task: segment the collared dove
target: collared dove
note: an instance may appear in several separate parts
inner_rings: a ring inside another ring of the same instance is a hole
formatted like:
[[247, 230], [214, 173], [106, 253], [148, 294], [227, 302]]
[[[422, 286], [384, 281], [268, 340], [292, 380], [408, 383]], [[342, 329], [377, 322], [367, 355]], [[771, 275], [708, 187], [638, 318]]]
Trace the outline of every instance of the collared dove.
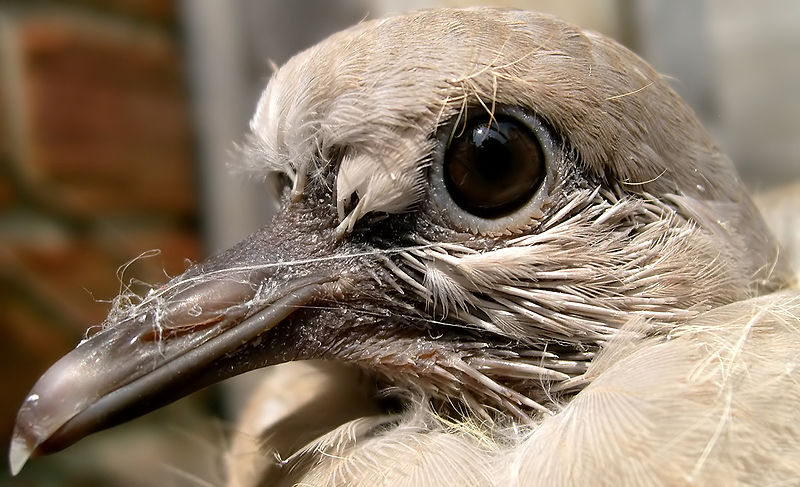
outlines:
[[790, 485], [800, 480], [799, 305], [793, 274], [729, 162], [662, 76], [617, 42], [548, 16], [523, 11], [480, 9], [426, 11], [358, 24], [295, 56], [272, 77], [255, 110], [243, 169], [282, 187], [281, 208], [273, 222], [234, 247], [139, 297], [128, 295], [118, 299], [101, 331], [94, 331], [39, 379], [20, 409], [9, 455], [14, 473], [32, 456], [59, 450], [90, 433], [147, 412], [206, 385], [252, 369], [294, 360], [321, 360], [294, 378], [272, 376], [253, 399], [241, 427], [258, 433], [257, 456], [231, 456], [231, 484], [290, 485]]

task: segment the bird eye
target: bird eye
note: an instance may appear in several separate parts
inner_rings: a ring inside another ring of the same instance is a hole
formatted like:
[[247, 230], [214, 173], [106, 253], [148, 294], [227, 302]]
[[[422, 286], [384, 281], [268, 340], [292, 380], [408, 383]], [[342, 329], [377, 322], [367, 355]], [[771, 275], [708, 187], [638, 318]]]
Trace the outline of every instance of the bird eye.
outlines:
[[535, 135], [525, 126], [516, 120], [505, 115], [494, 118], [483, 117], [469, 121], [463, 133], [452, 140], [444, 155], [443, 168], [445, 186], [455, 203], [463, 209], [477, 216], [488, 218], [498, 217], [517, 209], [529, 200], [541, 184], [546, 174], [545, 164], [541, 146]]
[[486, 113], [470, 118], [464, 124], [450, 123], [441, 133], [431, 172], [433, 197], [457, 225], [481, 233], [506, 231], [528, 225], [541, 205], [550, 181], [549, 161], [553, 152], [553, 138], [549, 129], [536, 117], [519, 109], [501, 108], [492, 116]]

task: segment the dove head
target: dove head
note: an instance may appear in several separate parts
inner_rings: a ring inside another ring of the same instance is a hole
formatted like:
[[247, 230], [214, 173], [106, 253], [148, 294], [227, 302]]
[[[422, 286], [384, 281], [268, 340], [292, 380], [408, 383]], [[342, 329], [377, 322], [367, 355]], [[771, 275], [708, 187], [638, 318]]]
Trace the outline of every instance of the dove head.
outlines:
[[354, 364], [379, 381], [419, 395], [447, 412], [523, 421], [548, 411], [585, 385], [583, 374], [595, 353], [627, 323], [638, 319], [649, 334], [664, 333], [701, 311], [788, 285], [790, 273], [731, 165], [663, 77], [627, 49], [606, 38], [548, 16], [512, 10], [470, 9], [428, 11], [358, 24], [295, 56], [273, 76], [256, 108], [241, 170], [281, 182], [281, 209], [270, 226], [144, 296], [119, 301], [134, 304], [113, 308], [105, 325], [57, 363], [37, 382], [19, 413], [10, 459], [16, 471], [31, 454], [57, 450], [89, 433], [151, 410], [205, 385], [245, 371], [285, 361], [318, 358]]
[[[355, 220], [368, 211], [398, 212], [420, 201], [425, 195], [423, 170], [432, 157], [433, 135], [449, 122], [453, 129], [473, 116], [499, 114], [506, 108], [519, 108], [542, 119], [567, 147], [578, 152], [575, 162], [599, 181], [623, 185], [632, 192], [681, 193], [702, 198], [738, 201], [745, 199], [731, 164], [710, 139], [688, 107], [669, 87], [664, 79], [640, 58], [610, 39], [547, 16], [518, 11], [472, 10], [432, 11], [360, 24], [336, 35], [293, 58], [273, 77], [259, 102], [251, 127], [259, 155], [251, 169], [258, 174], [275, 170], [289, 175], [300, 192], [312, 167], [338, 161], [337, 201], [342, 202], [355, 190], [372, 201], [347, 220]], [[399, 186], [387, 184], [384, 179], [401, 182]]]

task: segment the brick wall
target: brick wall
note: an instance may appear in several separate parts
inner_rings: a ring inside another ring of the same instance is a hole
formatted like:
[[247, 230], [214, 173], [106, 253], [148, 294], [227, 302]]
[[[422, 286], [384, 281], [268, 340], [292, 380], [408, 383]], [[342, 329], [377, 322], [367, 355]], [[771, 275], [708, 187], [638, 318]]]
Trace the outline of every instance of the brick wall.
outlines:
[[[0, 397], [0, 452], [4, 459], [16, 410], [35, 380], [48, 366], [76, 344], [88, 326], [103, 321], [109, 300], [133, 279], [156, 283], [185, 269], [185, 258], [197, 260], [203, 254], [197, 232], [197, 200], [187, 93], [174, 2], [158, 0], [89, 1], [54, 4], [27, 2], [0, 4], [0, 310], [0, 382], [5, 388]], [[134, 262], [119, 280], [118, 267], [149, 249], [161, 249], [161, 254]], [[34, 462], [33, 474], [25, 473], [16, 481], [23, 485], [39, 483]]]

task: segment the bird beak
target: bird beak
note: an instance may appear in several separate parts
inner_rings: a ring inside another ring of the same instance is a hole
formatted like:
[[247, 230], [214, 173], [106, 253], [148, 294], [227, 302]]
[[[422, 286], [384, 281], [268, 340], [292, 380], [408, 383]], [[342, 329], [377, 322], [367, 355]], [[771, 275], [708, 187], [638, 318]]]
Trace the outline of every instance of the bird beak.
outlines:
[[194, 267], [134, 303], [113, 309], [103, 328], [86, 339], [52, 366], [36, 383], [22, 405], [18, 414], [9, 454], [12, 473], [17, 474], [29, 457], [61, 450], [89, 434], [129, 420], [167, 404], [208, 385], [255, 368], [305, 357], [303, 348], [295, 346], [291, 332], [273, 330], [299, 309], [331, 292], [341, 292], [342, 272], [335, 269], [336, 259], [315, 259], [314, 254], [331, 250], [313, 249], [303, 242], [289, 242], [278, 224], [274, 230], [258, 232], [228, 251]]

